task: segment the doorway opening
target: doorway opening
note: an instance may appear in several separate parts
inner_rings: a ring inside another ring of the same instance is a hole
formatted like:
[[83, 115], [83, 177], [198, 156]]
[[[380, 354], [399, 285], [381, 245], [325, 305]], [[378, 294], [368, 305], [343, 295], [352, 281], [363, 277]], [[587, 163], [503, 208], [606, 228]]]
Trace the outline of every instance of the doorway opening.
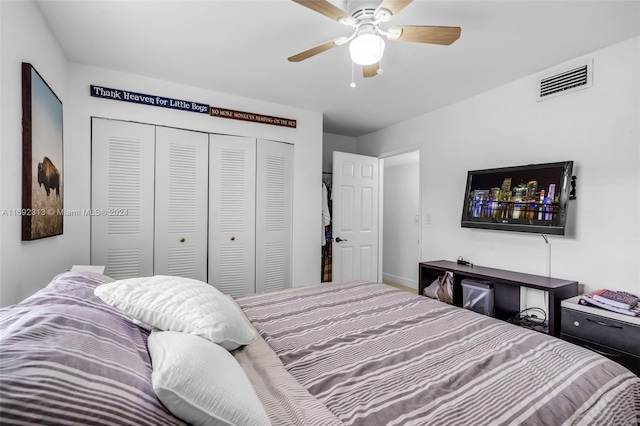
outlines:
[[382, 261], [382, 282], [413, 292], [418, 292], [418, 266], [420, 255], [420, 241], [421, 237], [420, 222], [420, 150], [385, 157], [381, 159], [382, 179]]

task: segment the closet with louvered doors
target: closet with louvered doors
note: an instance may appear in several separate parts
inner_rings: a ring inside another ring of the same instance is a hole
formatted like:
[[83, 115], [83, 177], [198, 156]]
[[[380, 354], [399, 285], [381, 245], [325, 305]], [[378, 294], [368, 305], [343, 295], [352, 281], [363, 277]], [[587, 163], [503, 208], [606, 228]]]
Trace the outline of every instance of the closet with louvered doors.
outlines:
[[91, 264], [105, 265], [105, 274], [116, 279], [155, 275], [175, 275], [207, 281], [208, 134], [204, 133], [116, 120], [92, 118], [92, 129]]
[[116, 120], [92, 118], [92, 212], [102, 212], [91, 217], [91, 264], [105, 265], [105, 274], [117, 279], [155, 275], [176, 275], [207, 281], [227, 294], [238, 295], [291, 287], [292, 172], [293, 145], [260, 139], [205, 133]]
[[224, 293], [235, 296], [291, 287], [291, 274], [292, 174], [293, 146], [289, 144], [254, 138], [210, 134], [209, 210], [209, 282]]

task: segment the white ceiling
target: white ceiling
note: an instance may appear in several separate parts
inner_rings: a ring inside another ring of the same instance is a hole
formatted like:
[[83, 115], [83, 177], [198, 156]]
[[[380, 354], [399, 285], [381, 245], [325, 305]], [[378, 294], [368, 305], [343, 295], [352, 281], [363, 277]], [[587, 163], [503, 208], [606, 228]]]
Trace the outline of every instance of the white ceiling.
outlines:
[[[350, 88], [351, 66], [347, 46], [343, 45], [299, 63], [288, 63], [287, 57], [316, 45], [350, 33], [349, 28], [289, 0], [229, 1], [90, 1], [38, 0], [37, 4], [70, 61], [113, 69], [245, 97], [322, 112], [324, 116], [324, 131], [349, 136], [359, 136], [443, 107], [582, 55], [640, 34], [640, 1], [454, 1], [416, 0], [386, 25], [434, 25], [463, 27], [460, 39], [450, 46], [388, 41], [382, 64], [384, 74], [364, 80], [356, 66], [356, 88]], [[118, 87], [122, 89], [144, 91], [138, 87]]]

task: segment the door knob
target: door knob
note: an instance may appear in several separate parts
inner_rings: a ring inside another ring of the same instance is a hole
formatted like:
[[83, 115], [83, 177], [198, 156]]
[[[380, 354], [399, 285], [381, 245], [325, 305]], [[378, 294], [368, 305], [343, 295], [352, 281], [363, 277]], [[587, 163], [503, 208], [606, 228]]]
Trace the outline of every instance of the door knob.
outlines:
[[229, 240], [234, 241], [235, 240], [235, 236], [233, 236], [229, 238], [231, 239]]
[[340, 237], [336, 237], [335, 241], [339, 243], [340, 242], [345, 241], [345, 242], [349, 240], [345, 239], [341, 239]]
[[180, 238], [179, 242], [180, 241], [182, 243], [184, 243], [186, 241], [185, 238]]

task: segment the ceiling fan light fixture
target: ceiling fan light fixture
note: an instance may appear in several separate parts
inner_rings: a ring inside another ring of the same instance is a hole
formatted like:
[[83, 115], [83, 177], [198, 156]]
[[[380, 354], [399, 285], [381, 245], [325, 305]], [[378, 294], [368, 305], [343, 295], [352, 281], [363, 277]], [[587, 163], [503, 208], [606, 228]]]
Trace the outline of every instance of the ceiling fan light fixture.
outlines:
[[385, 44], [383, 39], [376, 34], [368, 33], [359, 35], [349, 44], [350, 55], [353, 62], [359, 65], [371, 65], [380, 61], [383, 55]]

